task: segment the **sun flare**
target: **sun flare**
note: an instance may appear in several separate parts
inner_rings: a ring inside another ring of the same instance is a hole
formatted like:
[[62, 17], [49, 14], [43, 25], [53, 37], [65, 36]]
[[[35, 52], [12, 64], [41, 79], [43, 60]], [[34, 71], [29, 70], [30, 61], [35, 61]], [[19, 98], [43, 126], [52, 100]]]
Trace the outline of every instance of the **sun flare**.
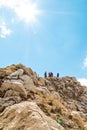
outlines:
[[32, 23], [31, 24], [38, 22], [36, 21], [38, 21], [38, 17], [41, 13], [40, 9], [39, 11], [37, 4], [38, 6], [38, 3], [34, 1], [34, 2], [31, 0], [2, 0], [4, 1], [0, 0], [0, 7], [7, 7], [7, 9], [11, 9], [11, 11], [13, 11], [16, 15], [19, 20], [23, 21], [28, 24]]
[[24, 20], [27, 24], [32, 23], [36, 23], [37, 22], [37, 18], [39, 14], [40, 16], [40, 11], [37, 7], [35, 3], [29, 3], [27, 4], [23, 5], [25, 4], [22, 5], [21, 3], [19, 7], [15, 9], [15, 11], [17, 15], [20, 19], [20, 20]]

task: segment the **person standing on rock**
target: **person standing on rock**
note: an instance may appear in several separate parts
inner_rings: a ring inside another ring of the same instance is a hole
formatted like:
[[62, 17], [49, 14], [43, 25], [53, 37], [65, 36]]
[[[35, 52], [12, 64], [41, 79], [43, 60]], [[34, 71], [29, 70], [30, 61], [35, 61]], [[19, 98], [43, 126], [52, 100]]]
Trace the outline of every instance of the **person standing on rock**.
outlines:
[[51, 72], [49, 72], [48, 75], [48, 77], [53, 77], [53, 73]]
[[51, 77], [53, 77], [53, 73], [51, 71]]
[[57, 73], [57, 77], [59, 77], [59, 73]]
[[45, 79], [47, 76], [47, 72], [45, 72], [44, 75]]
[[50, 71], [48, 74], [48, 77], [50, 77], [51, 73], [50, 75]]

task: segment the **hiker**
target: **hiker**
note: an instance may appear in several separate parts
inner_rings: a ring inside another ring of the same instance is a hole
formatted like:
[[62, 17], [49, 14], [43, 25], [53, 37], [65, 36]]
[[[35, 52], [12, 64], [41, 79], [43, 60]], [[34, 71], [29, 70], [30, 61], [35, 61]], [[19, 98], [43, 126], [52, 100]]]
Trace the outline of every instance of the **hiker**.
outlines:
[[53, 77], [53, 73], [51, 71], [51, 77]]
[[57, 73], [57, 77], [59, 77], [59, 73]]
[[45, 79], [47, 76], [47, 72], [45, 72], [44, 75]]
[[51, 77], [51, 73], [49, 71], [48, 76], [49, 77]]
[[49, 72], [48, 75], [48, 77], [53, 77], [53, 73], [51, 72]]

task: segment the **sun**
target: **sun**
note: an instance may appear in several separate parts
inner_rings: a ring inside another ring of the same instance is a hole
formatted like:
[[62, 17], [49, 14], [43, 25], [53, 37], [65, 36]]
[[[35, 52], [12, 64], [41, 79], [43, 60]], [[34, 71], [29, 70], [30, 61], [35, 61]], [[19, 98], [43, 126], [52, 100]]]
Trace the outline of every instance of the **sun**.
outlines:
[[37, 22], [37, 18], [41, 13], [41, 11], [37, 8], [37, 4], [35, 3], [30, 2], [26, 3], [22, 3], [17, 7], [16, 5], [15, 11], [20, 20], [22, 20], [28, 24], [33, 24]]

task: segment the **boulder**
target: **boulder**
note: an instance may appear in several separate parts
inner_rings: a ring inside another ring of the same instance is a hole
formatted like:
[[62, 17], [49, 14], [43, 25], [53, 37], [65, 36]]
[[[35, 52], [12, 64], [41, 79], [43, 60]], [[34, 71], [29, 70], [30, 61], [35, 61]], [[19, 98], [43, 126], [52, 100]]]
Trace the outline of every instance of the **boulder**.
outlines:
[[36, 104], [37, 103], [31, 102], [26, 101], [24, 102], [10, 106], [5, 109], [0, 115], [0, 129], [7, 130], [19, 130], [17, 129], [24, 130], [64, 130], [64, 128], [62, 126], [58, 125], [56, 121], [51, 118], [46, 116]]
[[[9, 90], [12, 90], [14, 92], [15, 90], [15, 94], [17, 91], [18, 95], [21, 95], [23, 97], [27, 97], [27, 93], [24, 87], [20, 82], [18, 85], [18, 83], [4, 82], [1, 87], [0, 90], [0, 91], [5, 93], [6, 92]], [[7, 95], [10, 96], [12, 95]]]
[[80, 115], [77, 111], [73, 111], [72, 110], [71, 115], [74, 121], [78, 124], [79, 128], [84, 129], [84, 124], [83, 120]]
[[24, 87], [28, 90], [30, 89], [28, 88], [35, 87], [33, 80], [30, 76], [26, 75], [22, 75], [24, 76], [20, 76], [20, 78], [24, 83]]
[[23, 69], [18, 69], [18, 70], [10, 74], [8, 77], [10, 79], [15, 77], [18, 78], [18, 77], [23, 75], [24, 71]]
[[87, 122], [84, 126], [84, 130], [87, 130]]

